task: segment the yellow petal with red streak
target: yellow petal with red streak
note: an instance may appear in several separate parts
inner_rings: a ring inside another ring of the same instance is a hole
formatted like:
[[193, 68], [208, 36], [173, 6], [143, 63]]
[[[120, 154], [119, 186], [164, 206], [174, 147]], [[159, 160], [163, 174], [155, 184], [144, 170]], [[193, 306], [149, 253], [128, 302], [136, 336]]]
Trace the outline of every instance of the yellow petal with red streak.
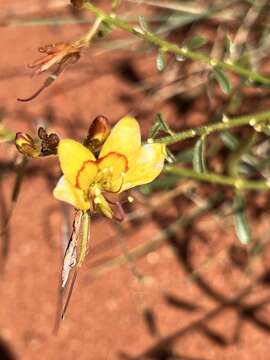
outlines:
[[70, 184], [79, 188], [84, 191], [88, 189], [90, 185], [94, 180], [96, 176], [98, 168], [95, 162], [95, 157], [91, 151], [78, 142], [70, 139], [64, 139], [59, 142], [58, 149], [58, 154], [60, 165], [65, 177], [69, 182]]
[[115, 152], [124, 155], [127, 159], [129, 164], [133, 158], [135, 153], [137, 152], [141, 145], [141, 137], [139, 124], [135, 118], [127, 116], [120, 120], [113, 128], [110, 134], [104, 144], [102, 148], [99, 156], [100, 158], [105, 156], [111, 152]]

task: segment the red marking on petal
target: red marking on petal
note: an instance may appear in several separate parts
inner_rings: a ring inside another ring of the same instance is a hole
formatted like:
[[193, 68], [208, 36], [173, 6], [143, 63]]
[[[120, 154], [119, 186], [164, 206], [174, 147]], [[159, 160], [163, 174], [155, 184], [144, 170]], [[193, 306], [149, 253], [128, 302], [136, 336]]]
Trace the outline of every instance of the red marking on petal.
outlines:
[[81, 188], [79, 183], [80, 179], [79, 179], [81, 174], [84, 170], [87, 165], [87, 164], [91, 164], [91, 163], [95, 165], [96, 165], [96, 161], [91, 160], [88, 160], [84, 161], [84, 162], [82, 166], [79, 170], [76, 176], [76, 181], [75, 186], [79, 188]]
[[125, 171], [127, 171], [129, 169], [127, 157], [125, 155], [115, 152], [110, 152], [108, 153], [104, 156], [98, 159], [97, 160], [96, 162], [98, 163], [102, 161], [104, 159], [105, 159], [111, 155], [115, 155], [120, 158], [122, 158], [125, 162]]

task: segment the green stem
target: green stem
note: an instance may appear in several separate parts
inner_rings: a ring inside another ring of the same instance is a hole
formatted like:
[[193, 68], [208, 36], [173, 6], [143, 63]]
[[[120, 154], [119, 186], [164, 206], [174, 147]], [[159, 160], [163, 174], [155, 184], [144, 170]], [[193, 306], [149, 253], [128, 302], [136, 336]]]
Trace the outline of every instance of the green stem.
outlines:
[[270, 79], [249, 69], [244, 68], [234, 63], [221, 61], [212, 58], [200, 52], [191, 51], [185, 46], [181, 47], [174, 43], [172, 43], [162, 39], [149, 31], [145, 31], [138, 27], [133, 27], [126, 22], [121, 19], [113, 14], [113, 15], [108, 14], [101, 9], [95, 6], [89, 1], [85, 1], [83, 8], [94, 13], [98, 17], [102, 18], [102, 20], [108, 24], [113, 25], [118, 28], [122, 30], [135, 35], [142, 39], [147, 41], [153, 44], [165, 52], [170, 52], [183, 57], [200, 62], [207, 65], [213, 66], [217, 66], [222, 69], [231, 71], [250, 80], [266, 85], [270, 86]]
[[94, 37], [97, 32], [102, 21], [103, 20], [99, 17], [98, 17], [93, 24], [87, 33], [80, 39], [74, 43], [74, 46], [81, 47], [89, 46], [93, 37]]
[[155, 142], [161, 143], [169, 145], [186, 139], [193, 138], [197, 136], [202, 136], [211, 134], [211, 133], [228, 129], [245, 125], [249, 124], [249, 125], [254, 127], [261, 122], [265, 121], [270, 120], [270, 111], [267, 111], [256, 114], [246, 115], [229, 119], [225, 116], [221, 122], [213, 123], [209, 125], [202, 126], [197, 128], [191, 129], [177, 133], [171, 136], [167, 136], [159, 139], [155, 139]]
[[172, 174], [190, 178], [197, 180], [202, 181], [233, 187], [237, 189], [248, 190], [270, 190], [270, 183], [263, 181], [257, 181], [247, 180], [239, 178], [235, 178], [227, 176], [219, 175], [210, 172], [204, 173], [198, 173], [191, 169], [181, 167], [169, 166], [164, 167], [165, 172]]

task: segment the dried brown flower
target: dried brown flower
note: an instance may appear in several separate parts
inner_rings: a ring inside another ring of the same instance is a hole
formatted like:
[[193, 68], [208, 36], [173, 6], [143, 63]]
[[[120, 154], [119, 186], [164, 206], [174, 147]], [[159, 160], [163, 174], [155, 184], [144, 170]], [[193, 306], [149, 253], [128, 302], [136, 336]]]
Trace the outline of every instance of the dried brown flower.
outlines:
[[56, 44], [52, 44], [39, 48], [39, 52], [46, 54], [29, 65], [30, 68], [36, 69], [35, 70], [33, 75], [37, 75], [49, 70], [52, 70], [51, 74], [48, 77], [44, 82], [42, 86], [31, 96], [27, 98], [17, 98], [18, 101], [26, 102], [31, 100], [37, 97], [42, 91], [53, 83], [64, 69], [69, 65], [76, 63], [79, 60], [81, 48], [77, 47], [70, 43], [60, 43]]
[[55, 65], [62, 66], [65, 64], [73, 64], [79, 60], [80, 54], [80, 49], [76, 47], [69, 43], [60, 43], [56, 44], [52, 44], [39, 48], [39, 52], [46, 54], [29, 65], [30, 68], [36, 68], [34, 75], [37, 75], [52, 68]]

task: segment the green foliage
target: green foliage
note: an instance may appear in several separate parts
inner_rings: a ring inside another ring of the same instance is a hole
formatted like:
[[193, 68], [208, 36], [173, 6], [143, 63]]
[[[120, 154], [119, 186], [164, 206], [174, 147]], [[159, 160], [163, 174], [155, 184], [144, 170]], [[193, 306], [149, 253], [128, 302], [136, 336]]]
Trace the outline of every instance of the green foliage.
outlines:
[[222, 91], [226, 94], [230, 94], [232, 90], [232, 87], [230, 81], [228, 77], [222, 69], [217, 66], [214, 66], [213, 68], [213, 72], [214, 76], [220, 87]]
[[194, 50], [199, 48], [205, 45], [208, 41], [205, 37], [199, 36], [195, 36], [187, 42], [186, 45], [189, 49]]
[[156, 67], [159, 72], [163, 72], [164, 71], [166, 66], [166, 62], [165, 55], [163, 51], [159, 51], [157, 54], [156, 61]]
[[[234, 224], [236, 235], [241, 243], [247, 245], [252, 239], [247, 211], [252, 204], [245, 202], [248, 191], [269, 191], [269, 148], [265, 150], [263, 145], [270, 135], [270, 112], [266, 101], [270, 84], [270, 77], [262, 72], [269, 59], [268, 51], [269, 43], [268, 38], [269, 30], [265, 24], [259, 23], [261, 7], [254, 1], [244, 2], [244, 9], [249, 5], [257, 16], [253, 16], [254, 23], [248, 22], [246, 11], [230, 2], [213, 2], [210, 7], [202, 2], [157, 1], [141, 1], [138, 12], [126, 11], [126, 4], [120, 0], [113, 0], [105, 10], [93, 1], [74, 1], [70, 2], [77, 8], [76, 13], [79, 18], [67, 18], [39, 19], [8, 21], [2, 26], [41, 26], [45, 24], [57, 26], [72, 23], [90, 23], [90, 17], [84, 16], [88, 11], [96, 17], [87, 31], [79, 39], [70, 39], [65, 53], [60, 49], [57, 54], [52, 52], [50, 48], [43, 59], [37, 61], [41, 65], [39, 72], [49, 71], [48, 77], [41, 90], [46, 88], [62, 74], [63, 69], [79, 60], [84, 56], [92, 56], [96, 49], [92, 44], [105, 48], [107, 53], [106, 61], [109, 62], [111, 49], [119, 49], [132, 52], [130, 57], [132, 65], [136, 66], [137, 56], [150, 56], [153, 73], [149, 74], [149, 78], [140, 79], [136, 90], [146, 98], [130, 112], [143, 112], [157, 113], [149, 133], [149, 142], [163, 143], [167, 145], [167, 163], [161, 176], [155, 181], [140, 188], [141, 194], [150, 195], [155, 191], [173, 192], [181, 185], [192, 179], [197, 183], [204, 183], [215, 187], [215, 192], [220, 197], [225, 197], [229, 205], [233, 204], [233, 213], [230, 217]], [[11, 209], [17, 201], [25, 176], [26, 158], [24, 157], [15, 169], [15, 182], [12, 193]], [[0, 142], [7, 146], [14, 140], [14, 133], [0, 123]], [[83, 261], [87, 253], [89, 228], [88, 219], [82, 233], [80, 253]], [[176, 121], [167, 120], [162, 116], [163, 105], [173, 103], [179, 112], [175, 112]], [[195, 122], [190, 127], [194, 113], [188, 116], [192, 106], [196, 107], [196, 113], [205, 111], [209, 117], [203, 123]], [[210, 19], [219, 25], [213, 35], [200, 25], [206, 25]], [[249, 103], [248, 91], [254, 91], [256, 98], [254, 112]], [[184, 191], [184, 195], [200, 208], [202, 202]], [[220, 96], [220, 91], [210, 85], [213, 78], [226, 96]], [[64, 263], [68, 263], [68, 272], [71, 271], [72, 258], [65, 256]], [[146, 11], [147, 16], [143, 15], [143, 8], [148, 5], [154, 7], [156, 11]], [[209, 100], [209, 107], [201, 109], [200, 102]], [[114, 38], [115, 29], [122, 34], [123, 38]], [[223, 186], [231, 189], [224, 195]], [[231, 18], [224, 15], [229, 9]], [[62, 41], [56, 38], [54, 46]], [[78, 72], [82, 63], [78, 62]], [[74, 242], [71, 247], [72, 252], [75, 247]]]
[[202, 137], [196, 142], [193, 153], [193, 169], [197, 172], [201, 173], [206, 172], [205, 153], [205, 139], [206, 138]]
[[138, 18], [140, 26], [144, 32], [145, 32], [149, 31], [149, 27], [146, 19], [144, 16], [139, 16], [139, 18]]
[[251, 243], [250, 242], [252, 238], [250, 228], [245, 212], [246, 208], [244, 199], [242, 195], [238, 192], [237, 192], [234, 199], [234, 216], [235, 230], [238, 238], [241, 243], [247, 245], [245, 244]]

